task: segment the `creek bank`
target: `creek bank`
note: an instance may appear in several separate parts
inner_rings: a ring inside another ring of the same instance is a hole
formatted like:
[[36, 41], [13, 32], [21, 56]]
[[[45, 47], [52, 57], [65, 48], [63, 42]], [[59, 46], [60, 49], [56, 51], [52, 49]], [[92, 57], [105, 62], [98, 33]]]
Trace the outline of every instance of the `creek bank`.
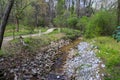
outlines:
[[[42, 48], [40, 52], [34, 54], [26, 53], [21, 53], [17, 54], [7, 57], [1, 57], [0, 60], [0, 71], [2, 71], [1, 74], [0, 79], [5, 78], [5, 80], [48, 80], [46, 79], [50, 80], [54, 80], [51, 78], [54, 76], [50, 75], [52, 76], [46, 76], [51, 72], [52, 68], [52, 67], [55, 62], [54, 60], [57, 54], [63, 54], [59, 49], [64, 46], [69, 44], [69, 40], [65, 40], [61, 39], [61, 40], [55, 42], [51, 42], [51, 44], [44, 48]], [[58, 76], [57, 76], [55, 77], [60, 77]], [[63, 77], [62, 75], [61, 78]]]

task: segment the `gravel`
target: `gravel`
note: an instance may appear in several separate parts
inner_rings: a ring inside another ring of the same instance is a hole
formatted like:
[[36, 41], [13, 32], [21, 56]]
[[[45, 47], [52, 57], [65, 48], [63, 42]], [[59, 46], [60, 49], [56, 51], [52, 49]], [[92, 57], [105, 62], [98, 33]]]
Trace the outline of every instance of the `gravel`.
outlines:
[[[77, 46], [78, 52], [78, 54], [72, 58], [68, 58], [64, 67], [65, 67], [65, 71], [64, 71], [69, 78], [71, 78], [71, 77], [75, 79], [76, 80], [102, 80], [104, 75], [100, 70], [106, 67], [104, 66], [106, 65], [102, 64], [102, 61], [97, 57], [96, 56], [95, 51], [94, 53], [95, 47], [94, 49], [92, 44], [91, 46], [90, 44], [86, 42], [82, 42]], [[70, 53], [71, 54], [73, 54], [73, 52], [75, 53], [72, 49]]]

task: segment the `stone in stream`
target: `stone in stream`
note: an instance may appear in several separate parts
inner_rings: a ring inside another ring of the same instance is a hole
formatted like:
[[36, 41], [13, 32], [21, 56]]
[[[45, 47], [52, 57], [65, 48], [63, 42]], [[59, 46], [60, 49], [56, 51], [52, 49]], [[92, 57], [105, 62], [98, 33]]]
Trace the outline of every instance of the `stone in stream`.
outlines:
[[45, 80], [69, 80], [63, 75], [59, 75], [53, 74], [49, 74]]

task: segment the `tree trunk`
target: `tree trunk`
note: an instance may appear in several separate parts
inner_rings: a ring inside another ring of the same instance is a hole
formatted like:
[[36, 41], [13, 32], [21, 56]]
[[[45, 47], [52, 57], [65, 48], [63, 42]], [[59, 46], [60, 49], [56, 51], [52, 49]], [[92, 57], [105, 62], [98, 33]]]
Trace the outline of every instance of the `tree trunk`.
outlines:
[[38, 14], [37, 9], [36, 9], [34, 17], [35, 19], [35, 27], [36, 27], [40, 26], [38, 24]]
[[80, 16], [80, 0], [77, 0], [76, 5], [76, 13], [79, 18]]
[[1, 50], [3, 39], [4, 34], [6, 26], [6, 25], [8, 21], [9, 15], [11, 11], [12, 7], [14, 3], [14, 0], [9, 0], [8, 4], [6, 8], [1, 22], [0, 29], [0, 48]]
[[120, 26], [120, 0], [118, 0], [118, 26]]
[[83, 5], [85, 9], [86, 6], [86, 0], [83, 0]]
[[54, 17], [53, 14], [54, 16], [53, 10], [54, 12], [54, 1], [53, 0], [49, 0], [49, 15], [50, 21], [51, 23]]
[[16, 31], [19, 32], [19, 20], [16, 16]]

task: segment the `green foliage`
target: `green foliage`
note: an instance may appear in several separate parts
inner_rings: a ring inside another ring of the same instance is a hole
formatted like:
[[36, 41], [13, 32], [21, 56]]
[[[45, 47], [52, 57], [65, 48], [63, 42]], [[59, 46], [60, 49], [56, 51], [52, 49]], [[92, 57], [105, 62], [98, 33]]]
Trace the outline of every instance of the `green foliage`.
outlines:
[[7, 25], [5, 32], [5, 36], [4, 34], [5, 37], [9, 36], [13, 36], [13, 31], [15, 35], [15, 36], [24, 35], [30, 34], [39, 33], [39, 30], [41, 30], [41, 32], [45, 32], [47, 29], [48, 28], [38, 27], [36, 28], [32, 26], [28, 26], [22, 25], [20, 23], [19, 27], [20, 25], [19, 32], [16, 32], [15, 29], [15, 25], [8, 24], [10, 25]]
[[19, 32], [16, 32], [15, 25], [14, 25], [8, 24], [10, 25], [7, 25], [4, 36], [13, 36], [13, 33], [15, 33], [15, 36], [26, 34], [29, 34], [31, 32], [26, 28], [28, 27], [23, 25], [19, 25], [20, 27], [20, 28]]
[[57, 15], [62, 15], [64, 13], [65, 7], [64, 9], [65, 1], [63, 0], [58, 0], [57, 5]]
[[94, 40], [95, 41], [95, 45], [97, 45], [100, 51], [97, 53], [97, 56], [101, 58], [105, 64], [106, 66], [105, 71], [106, 73], [105, 80], [120, 80], [120, 71], [119, 73], [120, 69], [120, 66], [119, 68], [120, 62], [120, 51], [119, 46], [120, 48], [120, 43], [118, 43], [113, 39], [110, 37], [100, 37], [92, 39], [92, 42]]
[[91, 38], [99, 35], [104, 35], [102, 36], [106, 35], [104, 36], [109, 35], [111, 35], [114, 29], [115, 29], [116, 24], [117, 20], [116, 22], [116, 17], [115, 13], [113, 13], [106, 11], [101, 11], [99, 12], [94, 15], [93, 15], [88, 19], [85, 17], [82, 18], [77, 25], [77, 26], [81, 26], [82, 28], [85, 27], [85, 35], [87, 38]]
[[71, 14], [74, 14], [75, 9], [74, 4], [75, 4], [74, 1], [72, 1], [72, 5], [70, 9]]
[[82, 30], [80, 31], [84, 32], [89, 21], [89, 18], [85, 16], [83, 16], [83, 17], [79, 19], [77, 24], [76, 25], [77, 29]]
[[66, 20], [64, 16], [62, 14], [61, 16], [57, 16], [56, 19], [55, 17], [53, 21], [56, 26], [59, 27], [64, 27], [66, 24]]
[[63, 15], [59, 16], [56, 17], [56, 19], [55, 17], [53, 21], [56, 26], [59, 27], [67, 27], [76, 29], [76, 25], [78, 21], [78, 19], [76, 15], [74, 14], [70, 15], [70, 13], [66, 11]]
[[100, 27], [96, 26], [95, 26], [94, 22], [90, 22], [92, 23], [88, 23], [88, 24], [85, 31], [85, 37], [90, 38], [92, 38], [100, 35]]
[[76, 28], [76, 25], [78, 21], [78, 18], [75, 16], [70, 16], [67, 20], [68, 27], [72, 28]]
[[113, 35], [113, 38], [117, 40], [118, 43], [120, 40], [120, 27], [119, 25], [115, 31], [114, 30], [112, 37]]
[[81, 35], [79, 34], [81, 34], [79, 30], [72, 29], [68, 28], [62, 28], [61, 32], [66, 34], [66, 37], [71, 39], [75, 39], [77, 37]]

